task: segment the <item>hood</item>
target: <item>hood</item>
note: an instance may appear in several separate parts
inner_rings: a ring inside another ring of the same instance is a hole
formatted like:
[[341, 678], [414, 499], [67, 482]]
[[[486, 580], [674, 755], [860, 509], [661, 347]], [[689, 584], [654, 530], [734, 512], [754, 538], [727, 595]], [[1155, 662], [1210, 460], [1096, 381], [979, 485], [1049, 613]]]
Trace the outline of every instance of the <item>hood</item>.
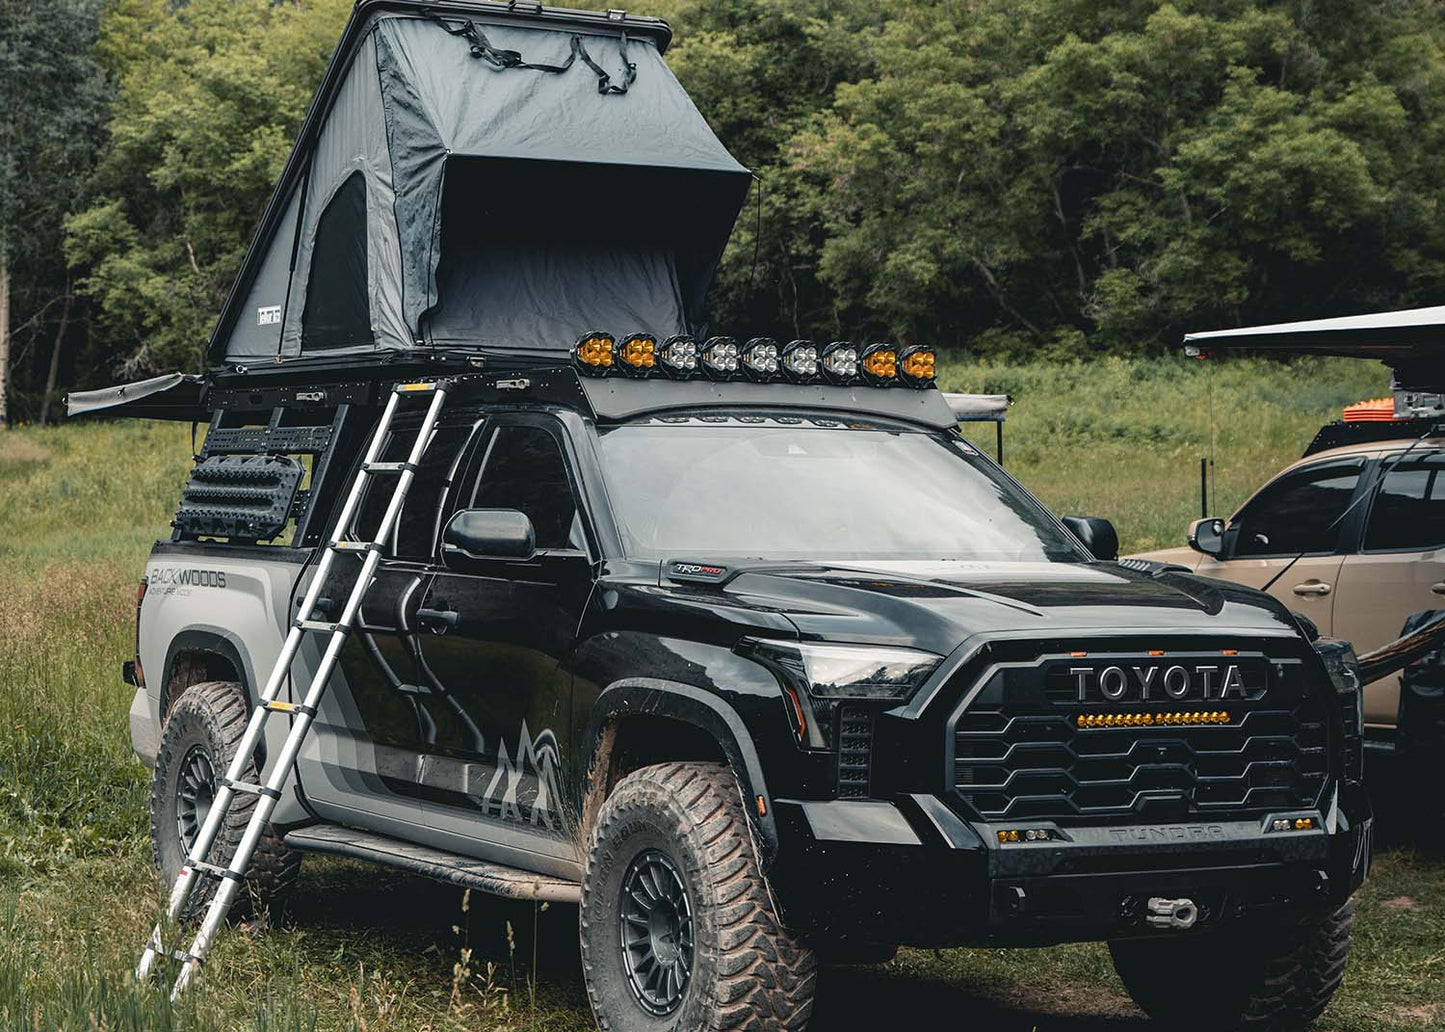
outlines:
[[1110, 635], [1149, 632], [1180, 634], [1297, 635], [1287, 611], [1271, 597], [1251, 589], [1178, 572], [1146, 573], [1111, 563], [1031, 563], [909, 562], [834, 565], [806, 563], [745, 567], [728, 579], [722, 590], [740, 602], [784, 613], [805, 638], [904, 645], [946, 655], [975, 634], [1045, 637], [1060, 635]]

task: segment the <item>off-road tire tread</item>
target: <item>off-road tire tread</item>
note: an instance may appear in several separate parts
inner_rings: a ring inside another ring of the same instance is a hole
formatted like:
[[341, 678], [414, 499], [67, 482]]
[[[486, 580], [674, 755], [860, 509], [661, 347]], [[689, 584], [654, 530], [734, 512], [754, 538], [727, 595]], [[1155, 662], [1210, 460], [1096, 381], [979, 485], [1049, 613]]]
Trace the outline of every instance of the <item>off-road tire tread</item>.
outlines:
[[[206, 725], [213, 740], [224, 744], [223, 755], [214, 758], [219, 776], [224, 774], [244, 733], [250, 715], [243, 686], [236, 682], [214, 681], [190, 685], [169, 709], [167, 724], [179, 714], [192, 714]], [[236, 896], [231, 913], [236, 918], [256, 916], [281, 904], [298, 879], [303, 853], [287, 845], [269, 823], [254, 850], [246, 875], [244, 890]], [[225, 865], [234, 854], [259, 799], [254, 794], [236, 793], [211, 851], [210, 862]], [[176, 835], [174, 830], [157, 826], [166, 809], [163, 795], [168, 789], [161, 776], [152, 779], [150, 804], [152, 855], [157, 869], [165, 873], [159, 843], [160, 834]], [[216, 881], [202, 878], [192, 892], [189, 911], [195, 913], [214, 896]], [[184, 758], [172, 755], [171, 744], [163, 729], [157, 773]], [[242, 775], [242, 780], [254, 783], [260, 778], [252, 761]]]
[[[696, 762], [671, 762], [643, 768], [621, 780], [601, 808], [590, 836], [582, 890], [584, 901], [595, 882], [597, 846], [622, 816], [638, 788], [657, 786], [680, 802], [691, 822], [683, 831], [701, 842], [721, 918], [719, 974], [714, 1006], [706, 1008], [706, 1032], [797, 1030], [805, 1028], [810, 1017], [816, 988], [817, 966], [815, 955], [778, 924], [759, 866], [737, 779], [725, 765]], [[589, 995], [601, 1032], [614, 1032], [614, 1027], [602, 1010], [591, 977], [599, 962], [583, 945], [583, 963]], [[584, 905], [581, 921], [588, 921]]]
[[[1295, 1032], [1306, 1028], [1321, 1015], [1343, 980], [1348, 955], [1355, 907], [1351, 899], [1337, 909], [1304, 922], [1284, 933], [1278, 954], [1261, 958], [1254, 987], [1242, 986], [1235, 998], [1240, 1001], [1237, 1014], [1199, 1013], [1200, 1000], [1181, 990], [1178, 958], [1167, 950], [1123, 954], [1111, 944], [1115, 967], [1135, 1002], [1159, 1023], [1172, 1028], [1238, 1029], [1244, 1032]], [[1210, 975], [1220, 996], [1215, 999], [1227, 998], [1231, 987], [1219, 985], [1220, 973]]]

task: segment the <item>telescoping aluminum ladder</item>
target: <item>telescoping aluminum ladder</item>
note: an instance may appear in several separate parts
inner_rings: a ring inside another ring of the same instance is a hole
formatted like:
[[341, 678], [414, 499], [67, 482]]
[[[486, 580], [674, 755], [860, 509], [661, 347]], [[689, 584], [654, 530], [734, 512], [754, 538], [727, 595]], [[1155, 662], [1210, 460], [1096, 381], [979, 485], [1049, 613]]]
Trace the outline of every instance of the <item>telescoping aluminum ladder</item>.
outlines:
[[[182, 963], [170, 996], [173, 1000], [183, 991], [202, 962], [242, 886], [252, 855], [277, 803], [362, 602], [423, 455], [433, 435], [450, 385], [449, 381], [401, 383], [393, 389], [297, 614], [224, 779], [218, 779], [217, 794], [170, 894], [166, 917], [154, 930], [135, 971], [138, 980], [147, 981], [159, 956], [168, 955]], [[393, 493], [372, 541], [363, 542], [343, 540], [370, 477], [380, 474], [397, 474]], [[363, 554], [359, 574], [336, 622], [314, 619], [321, 589], [337, 553]], [[405, 462], [378, 462], [400, 402], [420, 395], [431, 400]], [[312, 632], [330, 636], [302, 704], [277, 699], [303, 638]], [[237, 792], [259, 796], [233, 857], [225, 867], [207, 862], [210, 850]], [[263, 784], [248, 784], [240, 780], [260, 741], [268, 718], [275, 712], [292, 716], [293, 724]], [[166, 950], [162, 944], [163, 926], [180, 927], [186, 915], [187, 904], [201, 877], [219, 882], [188, 951]]]

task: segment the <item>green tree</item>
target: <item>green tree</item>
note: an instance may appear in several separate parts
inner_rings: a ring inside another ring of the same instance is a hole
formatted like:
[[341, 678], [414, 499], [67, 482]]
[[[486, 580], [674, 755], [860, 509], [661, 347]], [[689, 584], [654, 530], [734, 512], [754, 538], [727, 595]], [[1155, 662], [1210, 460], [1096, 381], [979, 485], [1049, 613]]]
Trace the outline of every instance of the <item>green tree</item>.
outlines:
[[0, 205], [0, 428], [11, 416], [12, 371], [23, 364], [34, 365], [37, 342], [47, 341], [52, 318], [59, 327], [48, 355], [49, 389], [54, 392], [60, 352], [70, 326], [73, 297], [60, 254], [61, 218], [80, 197], [99, 142], [99, 119], [105, 103], [105, 80], [92, 52], [99, 15], [99, 0], [0, 0]]
[[119, 89], [110, 120], [110, 145], [96, 177], [97, 202], [68, 220], [67, 254], [83, 275], [78, 287], [98, 305], [97, 333], [106, 352], [123, 358], [123, 372], [131, 375], [167, 369], [198, 369], [205, 342], [350, 10], [349, 0], [274, 3], [269, 0], [199, 0], [177, 5], [168, 0], [115, 0], [102, 25], [99, 50]]
[[1224, 2], [1060, 4], [1043, 0], [980, 0], [967, 4], [897, 6], [873, 53], [880, 74], [838, 88], [834, 103], [790, 143], [801, 194], [825, 229], [821, 275], [857, 331], [1028, 348], [1077, 345], [1085, 336], [1100, 348], [1176, 341], [1182, 328], [1358, 310], [1431, 300], [1442, 288], [1440, 227], [1432, 215], [1440, 188], [1442, 34], [1438, 9], [1421, 1], [1379, 5]]

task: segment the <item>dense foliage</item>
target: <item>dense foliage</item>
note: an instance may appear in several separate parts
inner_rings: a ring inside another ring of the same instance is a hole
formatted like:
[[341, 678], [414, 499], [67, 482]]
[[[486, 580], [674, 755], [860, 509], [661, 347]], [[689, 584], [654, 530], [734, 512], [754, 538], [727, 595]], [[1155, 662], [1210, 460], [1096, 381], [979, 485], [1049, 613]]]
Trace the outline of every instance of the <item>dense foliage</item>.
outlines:
[[[1363, 4], [1337, 0], [955, 0], [873, 3], [862, 0], [656, 0], [633, 10], [668, 17], [678, 34], [668, 60], [726, 143], [761, 179], [739, 222], [714, 294], [715, 324], [789, 335], [902, 337], [995, 354], [1073, 356], [1166, 348], [1187, 328], [1435, 303], [1445, 291], [1445, 229], [1436, 210], [1445, 176], [1445, 15], [1429, 0]], [[64, 343], [63, 383], [198, 365], [201, 348], [351, 4], [345, 0], [110, 0], [97, 22], [97, 0], [0, 0], [0, 70], [7, 104], [0, 114], [0, 248], [15, 273], [16, 415], [34, 419], [54, 341]], [[16, 207], [9, 197], [40, 196], [46, 215], [33, 220]], [[76, 293], [81, 303], [60, 335], [61, 299]], [[51, 89], [55, 67], [75, 89]]]

